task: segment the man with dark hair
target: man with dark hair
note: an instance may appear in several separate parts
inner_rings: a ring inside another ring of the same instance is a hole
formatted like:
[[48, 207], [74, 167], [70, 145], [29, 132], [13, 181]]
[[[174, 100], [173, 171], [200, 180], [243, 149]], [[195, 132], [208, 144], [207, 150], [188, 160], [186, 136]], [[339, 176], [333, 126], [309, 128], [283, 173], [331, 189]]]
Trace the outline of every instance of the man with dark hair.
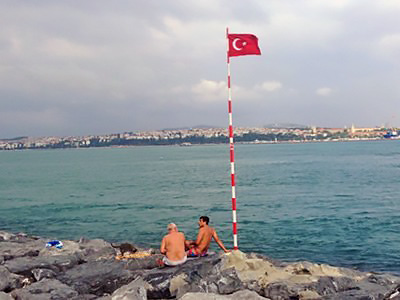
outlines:
[[209, 217], [205, 216], [201, 216], [199, 219], [204, 221], [204, 223], [205, 221], [208, 226], [209, 222]]
[[209, 218], [206, 216], [201, 216], [198, 222], [199, 226], [199, 230], [196, 241], [186, 241], [186, 245], [189, 249], [187, 253], [188, 257], [205, 256], [208, 250], [212, 239], [214, 239], [218, 245], [225, 253], [230, 252], [225, 247], [221, 240], [219, 238], [214, 228], [208, 226], [209, 222]]

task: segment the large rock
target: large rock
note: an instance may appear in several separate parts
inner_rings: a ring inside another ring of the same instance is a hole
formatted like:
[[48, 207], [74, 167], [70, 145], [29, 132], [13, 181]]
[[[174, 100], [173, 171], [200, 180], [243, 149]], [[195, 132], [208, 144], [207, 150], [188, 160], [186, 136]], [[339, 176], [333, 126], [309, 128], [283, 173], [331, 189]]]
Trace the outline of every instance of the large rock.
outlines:
[[3, 266], [0, 266], [0, 291], [4, 291], [8, 292], [14, 289], [18, 288], [22, 286], [22, 283], [23, 277], [10, 273], [8, 269]]
[[315, 264], [308, 262], [303, 262], [288, 264], [276, 264], [267, 260], [260, 258], [253, 254], [247, 255], [239, 251], [236, 251], [224, 257], [222, 269], [233, 268], [236, 270], [240, 279], [246, 288], [256, 291], [261, 295], [274, 300], [292, 299], [352, 299], [359, 299], [363, 298], [368, 299], [382, 299], [399, 281], [399, 277], [375, 275], [350, 269], [334, 267], [323, 264]]
[[22, 274], [28, 276], [32, 276], [32, 269], [48, 269], [52, 270], [57, 273], [62, 272], [75, 266], [81, 262], [80, 258], [74, 255], [69, 255], [67, 256], [53, 256], [21, 257], [11, 260], [5, 262], [4, 265], [10, 272], [18, 274]]
[[188, 293], [179, 298], [181, 300], [266, 300], [267, 298], [261, 296], [256, 293], [257, 292], [246, 290], [241, 290], [229, 295], [221, 295], [213, 293]]
[[82, 238], [78, 241], [62, 240], [63, 246], [61, 249], [53, 248], [42, 248], [39, 254], [41, 256], [59, 256], [74, 255], [79, 256], [82, 260], [89, 261], [104, 259], [112, 259], [115, 255], [115, 251], [108, 242], [100, 239], [95, 239], [91, 240]]
[[220, 265], [221, 259], [218, 255], [210, 255], [212, 256], [188, 260], [185, 264], [178, 267], [159, 269], [149, 271], [143, 274], [143, 280], [149, 284], [150, 288], [147, 289], [147, 295], [149, 299], [161, 299], [174, 297], [178, 298], [189, 292], [200, 292], [224, 294], [230, 294], [244, 288], [241, 281], [238, 277], [236, 272], [233, 268], [222, 270]]
[[108, 243], [101, 239], [89, 240], [82, 238], [78, 241], [62, 241], [64, 245], [63, 249], [45, 248], [47, 240], [20, 234], [12, 234], [0, 231], [0, 296], [8, 300], [11, 294], [18, 299], [56, 299], [85, 300], [100, 299], [104, 300], [155, 299], [202, 299], [265, 299], [279, 300], [288, 299], [381, 299], [400, 300], [400, 278], [394, 275], [369, 273], [307, 262], [282, 263], [254, 253], [247, 254], [237, 251], [222, 255], [211, 255], [203, 258], [189, 259], [185, 264], [174, 267], [158, 268], [156, 262], [162, 255], [153, 255], [148, 257], [118, 261], [113, 258], [117, 251]]
[[39, 281], [46, 278], [55, 278], [57, 273], [52, 270], [48, 269], [32, 269], [31, 272], [32, 273], [35, 280], [38, 281]]
[[138, 276], [138, 275], [131, 271], [124, 268], [124, 263], [122, 262], [111, 260], [112, 261], [105, 260], [100, 261], [93, 261], [79, 265], [57, 276], [60, 281], [72, 287], [81, 294], [94, 294], [98, 296], [102, 296], [105, 294], [110, 294], [120, 287], [130, 282]]
[[39, 240], [29, 240], [23, 243], [14, 241], [4, 241], [0, 242], [0, 251], [1, 255], [5, 261], [20, 257], [31, 256], [29, 257], [38, 256], [40, 252], [43, 248], [45, 244], [44, 240], [37, 239]]
[[21, 300], [43, 300], [50, 299], [48, 300], [61, 299], [69, 299], [73, 298], [78, 297], [78, 292], [73, 289], [67, 285], [62, 283], [57, 280], [51, 279], [45, 279], [39, 282], [34, 283], [24, 288], [15, 290], [11, 293], [14, 298]]
[[156, 254], [158, 255], [152, 255], [147, 257], [139, 258], [132, 258], [125, 261], [121, 261], [124, 263], [126, 269], [134, 271], [135, 270], [145, 270], [154, 269], [159, 267], [159, 265], [156, 260], [162, 259], [163, 256], [160, 254]]
[[3, 231], [0, 231], [0, 242], [3, 241], [8, 241], [20, 243], [24, 243], [35, 240], [39, 239], [39, 237], [31, 236], [26, 235], [28, 234], [23, 233], [19, 233], [15, 234]]
[[9, 233], [10, 232], [0, 231], [0, 241], [8, 241], [12, 238], [13, 234]]
[[150, 286], [145, 282], [144, 282], [142, 278], [138, 278], [128, 284], [123, 286], [118, 289], [111, 295], [111, 299], [114, 300], [147, 300], [147, 290]]
[[13, 300], [13, 299], [10, 294], [4, 293], [5, 292], [0, 292], [0, 300]]

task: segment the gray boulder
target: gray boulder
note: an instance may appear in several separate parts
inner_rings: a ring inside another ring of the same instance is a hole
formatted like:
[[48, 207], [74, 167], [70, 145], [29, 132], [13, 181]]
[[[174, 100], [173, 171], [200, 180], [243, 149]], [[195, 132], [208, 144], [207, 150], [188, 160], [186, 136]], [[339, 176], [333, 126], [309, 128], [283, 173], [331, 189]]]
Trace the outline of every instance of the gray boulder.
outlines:
[[188, 293], [179, 298], [181, 300], [264, 300], [268, 299], [257, 294], [256, 292], [247, 290], [241, 290], [229, 295], [221, 295], [213, 293]]
[[4, 293], [5, 292], [0, 292], [0, 300], [13, 300], [13, 299], [10, 294]]
[[244, 288], [244, 287], [236, 272], [233, 268], [222, 270], [220, 265], [221, 259], [218, 255], [210, 255], [212, 256], [187, 261], [186, 263], [178, 267], [150, 270], [143, 274], [143, 280], [150, 285], [147, 289], [147, 295], [149, 299], [161, 299], [174, 297], [178, 298], [189, 292], [200, 292], [224, 294], [230, 294]]
[[113, 258], [115, 254], [115, 250], [111, 246], [111, 245], [103, 240], [99, 239], [90, 240], [88, 239], [82, 238], [78, 241], [63, 240], [63, 245], [62, 249], [53, 248], [46, 248], [42, 247], [39, 254], [41, 256], [61, 256], [74, 255], [79, 256], [82, 260], [86, 261], [90, 261], [102, 259], [109, 259]]
[[0, 231], [0, 241], [8, 241], [12, 238], [13, 234], [9, 233], [10, 232]]
[[0, 291], [5, 291], [7, 292], [20, 287], [22, 286], [22, 283], [23, 277], [10, 273], [8, 269], [3, 266], [0, 266]]
[[39, 237], [31, 236], [26, 235], [28, 234], [23, 233], [19, 233], [15, 234], [3, 231], [0, 231], [0, 242], [3, 241], [8, 241], [20, 243], [24, 243], [35, 240], [39, 239]]
[[31, 257], [39, 255], [41, 249], [45, 246], [45, 242], [42, 240], [30, 240], [23, 243], [21, 242], [10, 241], [6, 241], [0, 242], [0, 251], [1, 255], [5, 261], [10, 260], [15, 258], [28, 256]]
[[45, 300], [49, 299], [53, 300], [58, 299], [68, 299], [78, 297], [78, 293], [73, 289], [67, 285], [62, 283], [57, 280], [51, 279], [44, 279], [44, 280], [32, 284], [24, 288], [12, 291], [11, 295], [15, 298], [21, 300]]
[[57, 273], [49, 269], [32, 269], [32, 271], [31, 271], [33, 275], [35, 280], [38, 281], [39, 281], [45, 278], [55, 278]]
[[21, 257], [14, 259], [6, 261], [4, 265], [10, 272], [18, 274], [22, 274], [28, 276], [32, 276], [32, 269], [48, 269], [52, 270], [57, 273], [62, 272], [75, 266], [81, 262], [81, 259], [75, 255], [63, 256], [59, 256], [51, 256], [47, 257], [43, 256], [31, 257]]
[[116, 290], [111, 296], [111, 300], [147, 300], [147, 293], [146, 288], [149, 288], [147, 283], [142, 280], [144, 279], [140, 278], [136, 279], [130, 283]]
[[157, 260], [162, 258], [163, 256], [160, 254], [156, 255], [152, 255], [147, 257], [139, 258], [135, 258], [129, 259], [125, 261], [120, 261], [124, 263], [126, 269], [133, 271], [138, 270], [147, 270], [154, 269], [159, 267]]
[[388, 292], [385, 295], [383, 299], [388, 300], [400, 300], [400, 284], [397, 285], [397, 286], [393, 288]]
[[92, 261], [77, 266], [58, 275], [57, 279], [66, 284], [72, 287], [81, 294], [93, 294], [98, 296], [102, 296], [105, 294], [110, 294], [120, 287], [130, 282], [138, 276], [134, 272], [124, 269], [124, 262], [103, 260], [101, 261]]

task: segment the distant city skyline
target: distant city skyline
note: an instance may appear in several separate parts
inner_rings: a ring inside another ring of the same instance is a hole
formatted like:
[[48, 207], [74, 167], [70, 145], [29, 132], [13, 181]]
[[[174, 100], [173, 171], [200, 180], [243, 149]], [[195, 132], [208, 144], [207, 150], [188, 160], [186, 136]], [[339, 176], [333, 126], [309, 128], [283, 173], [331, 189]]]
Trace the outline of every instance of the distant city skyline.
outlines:
[[354, 125], [358, 127], [400, 126], [400, 25], [398, 21], [400, 2], [395, 0], [366, 1], [348, 0], [323, 1], [311, 0], [266, 1], [210, 0], [119, 1], [111, 3], [104, 0], [79, 2], [43, 0], [39, 2], [5, 0], [0, 3], [0, 126], [0, 138], [23, 136], [77, 136], [129, 131], [159, 130], [163, 128], [178, 128], [204, 123], [223, 128], [227, 127], [226, 49], [225, 30], [228, 26], [231, 33], [253, 33], [259, 38], [261, 56], [233, 57], [231, 61], [233, 112], [233, 126], [238, 127], [258, 127], [275, 123], [293, 123], [315, 126], [337, 128]]
[[[55, 137], [59, 138], [68, 137], [81, 137], [98, 136], [115, 135], [129, 133], [146, 133], [153, 132], [172, 131], [211, 130], [216, 130], [216, 129], [228, 132], [228, 126], [197, 125], [196, 125], [194, 126], [187, 126], [172, 128], [149, 129], [147, 130], [125, 130], [117, 132], [118, 131], [110, 132], [112, 131], [97, 133], [93, 133], [74, 135], [70, 134], [62, 135], [44, 135], [40, 136], [28, 135], [24, 135], [4, 137], [0, 136], [0, 140], [9, 140], [23, 138], [38, 138]], [[262, 126], [234, 126], [234, 130], [259, 129], [293, 129], [297, 128], [310, 129], [314, 128], [325, 129], [362, 129], [366, 128], [387, 129], [390, 131], [390, 128], [395, 128], [396, 130], [400, 127], [395, 127], [385, 124], [374, 126], [357, 126], [354, 124], [342, 126], [337, 126], [329, 127], [323, 126], [302, 124], [288, 123], [276, 123], [272, 124], [266, 124]]]

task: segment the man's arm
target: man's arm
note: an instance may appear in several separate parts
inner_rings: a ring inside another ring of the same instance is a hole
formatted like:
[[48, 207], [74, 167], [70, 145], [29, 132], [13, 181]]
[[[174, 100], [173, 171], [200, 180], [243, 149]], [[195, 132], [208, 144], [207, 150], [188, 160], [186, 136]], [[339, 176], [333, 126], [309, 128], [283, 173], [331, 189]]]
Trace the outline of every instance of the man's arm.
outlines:
[[166, 254], [166, 245], [165, 236], [162, 240], [161, 246], [160, 249], [161, 254]]
[[215, 241], [218, 245], [225, 253], [229, 252], [229, 250], [227, 250], [222, 242], [219, 238], [214, 228], [213, 233], [212, 235]]

